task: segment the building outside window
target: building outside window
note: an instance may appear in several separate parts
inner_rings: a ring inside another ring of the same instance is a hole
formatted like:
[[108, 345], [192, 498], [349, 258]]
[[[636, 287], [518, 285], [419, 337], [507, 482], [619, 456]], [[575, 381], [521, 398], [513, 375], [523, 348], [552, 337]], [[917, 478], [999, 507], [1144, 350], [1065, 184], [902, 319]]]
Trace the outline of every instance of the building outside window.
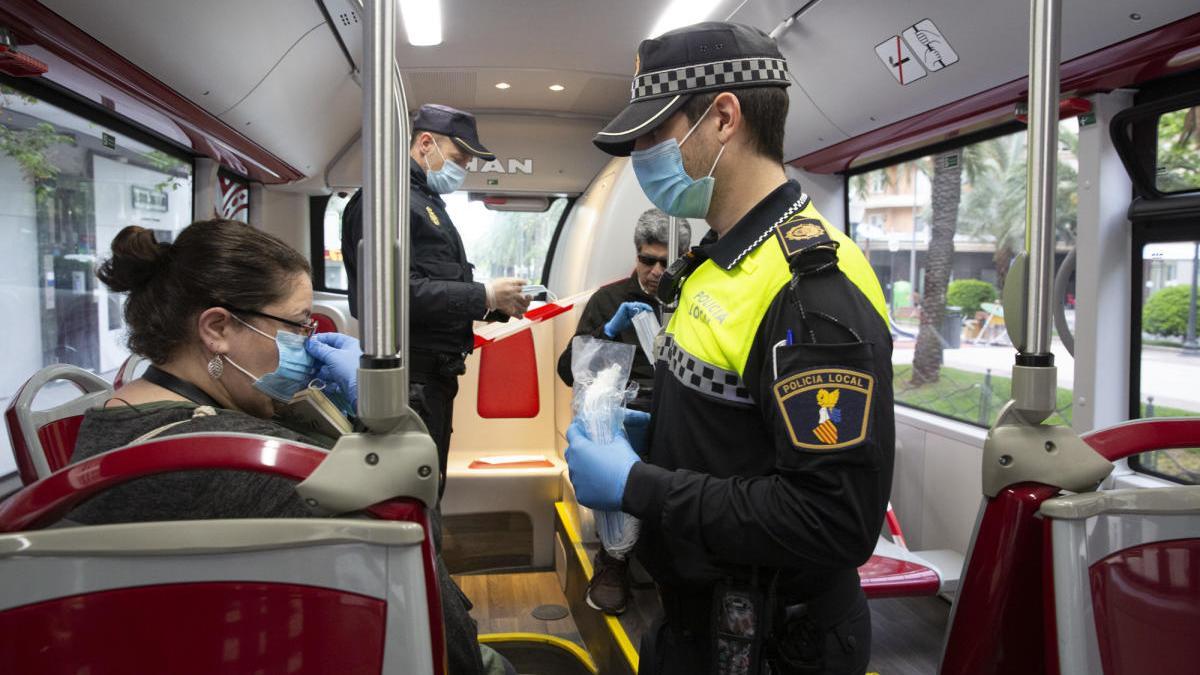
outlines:
[[[137, 225], [153, 230], [159, 241], [171, 242], [192, 216], [192, 169], [190, 161], [145, 144], [98, 123], [5, 86], [0, 86], [0, 227], [5, 245], [5, 264], [0, 267], [0, 313], [9, 318], [6, 344], [7, 366], [0, 371], [0, 406], [6, 406], [13, 393], [37, 370], [54, 363], [72, 364], [110, 378], [129, 355], [124, 343], [123, 295], [109, 293], [94, 275], [99, 264], [109, 255], [112, 238], [125, 226]], [[35, 403], [35, 408], [46, 408], [77, 395], [71, 385], [49, 388]], [[4, 433], [0, 455], [0, 476], [13, 469], [8, 436]]]

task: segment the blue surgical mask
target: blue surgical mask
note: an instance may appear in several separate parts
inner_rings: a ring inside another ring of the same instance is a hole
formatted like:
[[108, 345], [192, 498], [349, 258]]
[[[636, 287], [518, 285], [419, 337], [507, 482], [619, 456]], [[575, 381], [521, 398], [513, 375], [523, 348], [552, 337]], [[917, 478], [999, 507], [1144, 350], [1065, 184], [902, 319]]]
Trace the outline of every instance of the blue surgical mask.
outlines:
[[426, 181], [430, 188], [440, 194], [447, 194], [457, 191], [463, 183], [467, 175], [467, 171], [458, 164], [447, 160], [435, 141], [434, 146], [443, 161], [443, 167], [437, 171], [430, 170], [427, 157], [425, 161], [426, 167]]
[[722, 145], [707, 176], [698, 180], [691, 177], [685, 170], [680, 147], [690, 136], [708, 113], [707, 108], [705, 112], [679, 143], [673, 137], [645, 150], [633, 151], [631, 155], [634, 172], [645, 194], [655, 206], [672, 216], [690, 218], [705, 218], [709, 209], [715, 180], [712, 174], [726, 146]]
[[296, 393], [307, 387], [312, 380], [317, 369], [315, 361], [305, 348], [306, 337], [279, 329], [274, 338], [235, 316], [234, 318], [255, 332], [269, 339], [273, 339], [277, 347], [279, 359], [276, 371], [257, 377], [226, 356], [222, 357], [238, 370], [254, 380], [253, 386], [273, 399], [285, 403], [289, 402]]

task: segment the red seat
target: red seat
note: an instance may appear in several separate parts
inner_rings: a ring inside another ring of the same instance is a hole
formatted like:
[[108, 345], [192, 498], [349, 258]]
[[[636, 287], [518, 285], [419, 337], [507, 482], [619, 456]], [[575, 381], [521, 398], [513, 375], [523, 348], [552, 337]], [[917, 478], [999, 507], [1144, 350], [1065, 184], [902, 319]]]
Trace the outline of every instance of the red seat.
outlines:
[[[443, 673], [445, 662], [440, 600], [427, 512], [415, 499], [395, 499], [367, 509], [373, 518], [398, 522], [326, 519], [251, 519], [125, 524], [36, 530], [59, 522], [72, 508], [104, 490], [143, 477], [166, 472], [215, 469], [261, 472], [296, 480], [305, 479], [330, 455], [320, 448], [269, 437], [199, 433], [160, 438], [120, 448], [76, 463], [20, 490], [0, 504], [0, 532], [20, 533], [0, 536], [0, 577], [23, 581], [0, 586], [0, 630], [9, 646], [0, 651], [0, 672], [161, 672], [184, 673], [233, 672]], [[96, 631], [104, 625], [122, 627], [116, 631]]]
[[[101, 405], [112, 396], [112, 387], [103, 379], [89, 372], [72, 365], [58, 364], [40, 370], [24, 384], [13, 398], [5, 413], [5, 418], [18, 470], [23, 484], [30, 484], [65, 466], [69, 462], [84, 413], [89, 409]], [[49, 383], [66, 380], [82, 392], [81, 396], [47, 410], [33, 410], [32, 405], [37, 396]]]
[[140, 376], [140, 371], [144, 370], [149, 364], [148, 359], [132, 353], [122, 364], [117, 371], [113, 381], [113, 388], [118, 389]]
[[877, 547], [877, 552], [863, 565], [858, 568], [860, 582], [866, 596], [871, 599], [899, 597], [930, 596], [937, 594], [941, 586], [941, 578], [936, 571], [915, 561], [880, 554]]
[[[1080, 603], [1092, 604], [1105, 585], [1126, 583], [1121, 565], [1098, 569], [1083, 538], [1068, 542], [1065, 521], [1074, 520], [1073, 532], [1102, 538], [1111, 533], [1118, 535], [1154, 530], [1109, 520], [1087, 532], [1086, 518], [1060, 518], [1041, 512], [1043, 505], [1060, 494], [1059, 488], [1037, 483], [1019, 483], [1002, 488], [995, 497], [987, 498], [975, 530], [970, 557], [956, 598], [941, 668], [942, 675], [956, 675], [983, 672], [1048, 672], [1077, 673], [1124, 672], [1121, 658], [1102, 664], [1097, 636], [1118, 626], [1111, 621], [1128, 620], [1130, 615], [1095, 616], [1096, 627], [1089, 627]], [[1082, 439], [1104, 458], [1113, 462], [1147, 451], [1200, 446], [1200, 418], [1163, 418], [1133, 421], [1084, 435]], [[1190, 637], [1157, 652], [1136, 672], [1173, 672], [1156, 667], [1164, 660], [1193, 645], [1199, 637], [1194, 617], [1186, 628]], [[1189, 560], [1196, 548], [1181, 547], [1173, 556], [1187, 562], [1172, 569], [1185, 583], [1173, 585], [1196, 596], [1197, 564]], [[1158, 539], [1150, 536], [1117, 561], [1129, 568], [1142, 564], [1132, 562], [1151, 553], [1143, 546]], [[1085, 571], [1070, 578], [1063, 576], [1069, 568], [1058, 559], [1069, 554]], [[1163, 645], [1157, 638], [1124, 653], [1146, 655], [1146, 646]], [[1080, 494], [1067, 499], [1093, 499], [1105, 492]], [[1200, 539], [1200, 527], [1182, 540]], [[1142, 609], [1151, 610], [1154, 600], [1147, 595]], [[1096, 557], [1119, 552], [1095, 548]], [[1109, 606], [1125, 612], [1124, 599]], [[1158, 638], [1179, 633], [1156, 632]], [[1196, 525], [1185, 518], [1185, 527]]]

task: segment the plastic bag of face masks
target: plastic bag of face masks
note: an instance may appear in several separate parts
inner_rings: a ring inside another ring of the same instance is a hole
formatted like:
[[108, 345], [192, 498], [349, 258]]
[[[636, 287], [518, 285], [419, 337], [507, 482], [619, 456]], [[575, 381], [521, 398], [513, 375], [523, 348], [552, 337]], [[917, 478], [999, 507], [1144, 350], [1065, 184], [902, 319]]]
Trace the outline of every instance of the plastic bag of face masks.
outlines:
[[[581, 336], [577, 336], [572, 341], [572, 372], [574, 379], [574, 413], [590, 439], [598, 443], [608, 443], [614, 440], [621, 431], [624, 422], [625, 404], [637, 394], [637, 384], [628, 382], [636, 347], [632, 345]], [[594, 511], [594, 515], [601, 544], [609, 554], [622, 560], [636, 543], [640, 529], [640, 520], [622, 512], [606, 512]]]

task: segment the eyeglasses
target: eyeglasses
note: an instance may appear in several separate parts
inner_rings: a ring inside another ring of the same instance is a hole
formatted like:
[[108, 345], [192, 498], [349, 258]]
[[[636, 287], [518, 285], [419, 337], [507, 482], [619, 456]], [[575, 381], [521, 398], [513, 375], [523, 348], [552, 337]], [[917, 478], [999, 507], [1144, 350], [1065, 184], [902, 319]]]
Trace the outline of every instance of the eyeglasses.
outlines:
[[662, 265], [665, 269], [668, 265], [668, 260], [664, 258], [638, 254], [637, 257], [638, 261], [642, 264], [652, 268], [656, 265]]
[[259, 311], [242, 309], [230, 305], [220, 304], [218, 306], [231, 312], [256, 316], [269, 319], [297, 328], [304, 337], [311, 337], [317, 330], [318, 324], [315, 318], [311, 318], [306, 322], [299, 322], [283, 318]]

